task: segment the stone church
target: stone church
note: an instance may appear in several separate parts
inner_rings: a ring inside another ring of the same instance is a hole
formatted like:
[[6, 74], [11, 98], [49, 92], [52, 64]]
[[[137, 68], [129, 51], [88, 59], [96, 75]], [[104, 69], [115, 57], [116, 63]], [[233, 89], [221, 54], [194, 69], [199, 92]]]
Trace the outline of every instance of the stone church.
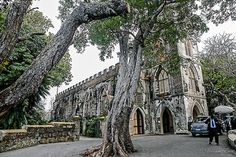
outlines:
[[[181, 59], [181, 64], [179, 64], [179, 73], [171, 74], [163, 65], [158, 65], [149, 69], [143, 69], [140, 75], [140, 79], [136, 97], [136, 101], [130, 119], [130, 132], [132, 135], [139, 134], [161, 134], [172, 133], [176, 134], [181, 133], [187, 133], [189, 128], [189, 123], [199, 115], [208, 115], [205, 91], [203, 85], [203, 80], [201, 68], [198, 59], [197, 61], [198, 51], [197, 46], [192, 44], [191, 41], [186, 40], [177, 44], [178, 55]], [[53, 106], [52, 115], [52, 120], [58, 120], [71, 121], [71, 118], [75, 115], [80, 115], [82, 118], [95, 116], [102, 117], [106, 117], [108, 107], [113, 96], [119, 67], [119, 64], [114, 65], [69, 88], [57, 95]]]

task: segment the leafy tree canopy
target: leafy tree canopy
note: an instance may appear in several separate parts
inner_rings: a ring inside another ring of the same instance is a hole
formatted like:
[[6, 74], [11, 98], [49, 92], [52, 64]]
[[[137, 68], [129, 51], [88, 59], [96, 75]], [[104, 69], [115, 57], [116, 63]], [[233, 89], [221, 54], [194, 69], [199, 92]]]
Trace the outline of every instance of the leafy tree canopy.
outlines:
[[204, 42], [204, 46], [203, 51], [201, 54], [201, 60], [205, 85], [207, 93], [208, 103], [210, 106], [214, 106], [220, 104], [218, 103], [228, 104], [236, 108], [235, 102], [236, 82], [236, 41], [235, 37], [230, 34], [224, 33], [213, 36], [209, 38]]
[[236, 1], [234, 0], [201, 0], [202, 5], [201, 6], [202, 13], [206, 18], [206, 19], [211, 21], [216, 24], [221, 24], [230, 19], [234, 21], [236, 20]]
[[[130, 37], [132, 39], [139, 28], [144, 27], [150, 18], [163, 1], [161, 0], [157, 1], [133, 0], [126, 1], [130, 4], [131, 8], [131, 13], [123, 17], [114, 17], [107, 19], [93, 22], [80, 27], [79, 32], [74, 41], [74, 45], [80, 53], [84, 48], [89, 43], [93, 45], [97, 45], [98, 49], [101, 51], [100, 56], [101, 60], [111, 57], [111, 52], [114, 51], [114, 47], [118, 44], [118, 35], [122, 33], [127, 32], [131, 34]], [[145, 55], [151, 55], [150, 51], [157, 48], [153, 47], [160, 38], [169, 44], [176, 44], [177, 41], [186, 38], [190, 38], [195, 41], [198, 41], [201, 34], [207, 31], [208, 29], [206, 25], [199, 15], [195, 14], [198, 8], [194, 0], [176, 0], [177, 3], [169, 6], [165, 8], [161, 14], [156, 20], [155, 25], [149, 35], [144, 42], [146, 51]], [[64, 20], [73, 8], [81, 2], [79, 1], [70, 0], [66, 1], [60, 1], [59, 16], [60, 19]]]

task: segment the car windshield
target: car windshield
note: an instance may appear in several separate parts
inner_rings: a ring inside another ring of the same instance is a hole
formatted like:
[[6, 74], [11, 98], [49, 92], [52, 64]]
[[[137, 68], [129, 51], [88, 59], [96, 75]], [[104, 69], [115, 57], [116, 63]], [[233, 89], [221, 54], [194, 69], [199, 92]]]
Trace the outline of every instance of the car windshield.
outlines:
[[204, 121], [208, 118], [206, 117], [198, 117], [193, 121], [196, 122], [206, 122]]

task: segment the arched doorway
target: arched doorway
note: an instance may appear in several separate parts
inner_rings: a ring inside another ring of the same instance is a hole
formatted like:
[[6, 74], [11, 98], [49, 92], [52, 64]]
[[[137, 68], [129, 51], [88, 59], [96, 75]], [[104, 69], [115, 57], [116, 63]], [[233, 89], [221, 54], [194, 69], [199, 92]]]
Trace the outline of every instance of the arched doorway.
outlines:
[[162, 120], [163, 129], [163, 133], [174, 133], [173, 124], [173, 118], [171, 113], [169, 109], [167, 108], [165, 108], [163, 113]]
[[142, 113], [140, 109], [137, 109], [133, 115], [131, 124], [133, 124], [132, 129], [132, 133], [133, 135], [140, 134], [144, 134], [144, 125], [143, 118], [144, 120]]
[[200, 116], [200, 112], [197, 106], [195, 105], [193, 109], [193, 119], [195, 120], [196, 119], [199, 114]]

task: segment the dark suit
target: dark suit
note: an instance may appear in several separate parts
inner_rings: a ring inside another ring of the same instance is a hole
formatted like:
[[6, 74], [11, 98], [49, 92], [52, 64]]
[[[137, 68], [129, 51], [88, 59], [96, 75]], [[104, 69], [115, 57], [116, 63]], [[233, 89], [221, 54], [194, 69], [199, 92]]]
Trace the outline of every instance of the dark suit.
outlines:
[[[215, 141], [217, 144], [217, 145], [219, 144], [218, 129], [219, 124], [218, 123], [218, 119], [214, 117], [215, 118], [208, 118], [205, 122], [207, 125], [208, 123], [209, 137], [209, 144], [211, 144], [213, 140], [213, 137], [215, 137]], [[211, 124], [213, 119], [214, 120], [213, 124], [215, 125]]]

